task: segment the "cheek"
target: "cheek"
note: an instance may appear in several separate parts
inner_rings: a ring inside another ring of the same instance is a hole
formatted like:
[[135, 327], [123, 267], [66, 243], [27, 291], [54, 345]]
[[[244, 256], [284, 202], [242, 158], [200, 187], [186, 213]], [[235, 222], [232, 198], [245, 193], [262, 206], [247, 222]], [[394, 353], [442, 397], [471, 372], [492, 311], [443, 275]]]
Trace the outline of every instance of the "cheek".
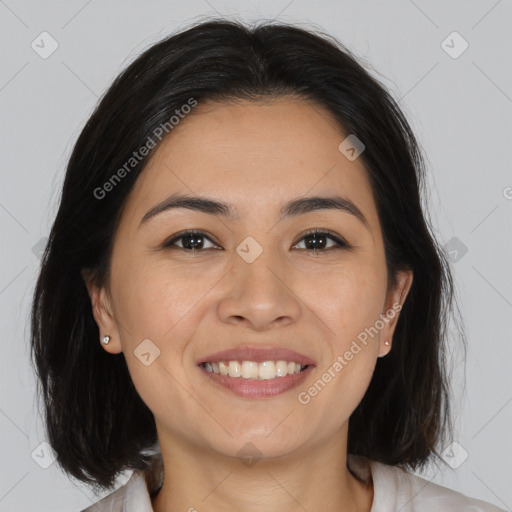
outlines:
[[[146, 387], [150, 399], [149, 389], [165, 389], [164, 383], [172, 379], [169, 375], [165, 376], [167, 370], [181, 382], [188, 377], [185, 369], [188, 342], [193, 338], [201, 317], [205, 312], [205, 296], [217, 280], [207, 276], [202, 279], [193, 280], [177, 271], [170, 272], [168, 265], [142, 262], [138, 265], [133, 264], [131, 268], [125, 267], [125, 272], [131, 278], [122, 280], [118, 272], [117, 279], [118, 286], [115, 291], [116, 317], [121, 333], [121, 341], [126, 360], [136, 386], [142, 394]], [[142, 354], [148, 354], [146, 361], [155, 359], [155, 363], [145, 367]]]
[[313, 429], [317, 429], [325, 435], [335, 431], [348, 422], [351, 415], [363, 398], [369, 386], [375, 366], [376, 358], [369, 348], [361, 345], [350, 350], [345, 346], [335, 351], [334, 357], [318, 370], [315, 377], [311, 382], [309, 387], [300, 390], [299, 400], [305, 411], [309, 411], [307, 422]]
[[130, 343], [147, 338], [153, 339], [163, 344], [170, 338], [175, 338], [175, 332], [181, 332], [185, 324], [181, 321], [199, 305], [201, 299], [211, 287], [208, 276], [201, 279], [194, 280], [180, 271], [175, 269], [171, 271], [167, 265], [142, 262], [138, 265], [127, 267], [125, 273], [131, 278], [123, 279], [118, 275], [118, 285], [115, 302], [121, 306], [116, 308], [121, 326], [125, 330]]
[[161, 418], [167, 424], [180, 431], [181, 435], [186, 435], [186, 422], [176, 420], [175, 410], [179, 410], [183, 417], [194, 417], [198, 414], [197, 407], [187, 392], [190, 368], [185, 367], [188, 342], [192, 337], [198, 323], [197, 316], [202, 311], [200, 299], [207, 291], [195, 287], [191, 289], [189, 281], [174, 276], [170, 277], [157, 266], [145, 268], [142, 266], [130, 272], [130, 282], [118, 287], [118, 296], [121, 336], [123, 351], [131, 378], [139, 396], [157, 418]]
[[329, 273], [328, 276], [317, 276], [315, 285], [309, 293], [303, 290], [308, 299], [308, 305], [320, 322], [315, 322], [323, 329], [325, 325], [325, 351], [321, 366], [311, 387], [302, 391], [306, 393], [304, 400], [310, 400], [320, 416], [327, 419], [326, 428], [334, 428], [341, 423], [345, 422], [364, 396], [372, 377], [378, 353], [377, 335], [371, 329], [379, 318], [385, 292], [385, 280], [373, 265], [353, 264]]
[[374, 325], [379, 318], [385, 295], [385, 280], [372, 266], [355, 265], [332, 273], [329, 277], [323, 279], [323, 286], [318, 286], [315, 293], [310, 295], [310, 300], [316, 314], [330, 329], [331, 334], [336, 341], [337, 351], [342, 350], [367, 329]]

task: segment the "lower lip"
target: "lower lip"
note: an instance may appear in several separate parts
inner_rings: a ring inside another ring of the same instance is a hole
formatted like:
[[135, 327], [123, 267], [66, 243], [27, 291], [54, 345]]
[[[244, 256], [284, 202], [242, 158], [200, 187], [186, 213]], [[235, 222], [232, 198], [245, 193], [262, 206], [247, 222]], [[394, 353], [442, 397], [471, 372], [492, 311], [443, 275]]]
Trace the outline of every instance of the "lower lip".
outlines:
[[284, 377], [277, 377], [273, 379], [264, 380], [246, 379], [241, 377], [233, 378], [212, 372], [209, 372], [201, 366], [199, 367], [205, 375], [217, 384], [229, 390], [238, 396], [250, 398], [266, 398], [276, 396], [295, 388], [301, 384], [307, 377], [313, 369], [314, 365], [309, 365], [307, 368], [298, 374], [288, 375]]

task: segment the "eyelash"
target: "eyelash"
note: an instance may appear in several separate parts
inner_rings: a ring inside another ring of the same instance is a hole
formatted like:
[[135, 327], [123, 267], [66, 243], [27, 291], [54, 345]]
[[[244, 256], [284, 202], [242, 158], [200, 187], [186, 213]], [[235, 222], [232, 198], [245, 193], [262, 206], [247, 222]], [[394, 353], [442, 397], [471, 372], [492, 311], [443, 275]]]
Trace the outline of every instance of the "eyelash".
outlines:
[[[333, 233], [327, 230], [312, 229], [302, 234], [300, 239], [293, 245], [296, 246], [304, 239], [312, 235], [323, 236], [330, 239], [336, 243], [338, 247], [333, 247], [325, 249], [306, 249], [308, 253], [313, 252], [317, 254], [319, 252], [325, 252], [332, 249], [349, 249], [350, 245]], [[200, 236], [206, 238], [211, 242], [215, 244], [215, 242], [209, 237], [207, 233], [201, 230], [187, 230], [178, 233], [172, 237], [168, 241], [164, 243], [163, 248], [170, 248], [175, 246], [176, 242], [191, 235]], [[175, 247], [179, 249], [193, 254], [204, 251], [209, 249], [189, 249], [182, 247]]]

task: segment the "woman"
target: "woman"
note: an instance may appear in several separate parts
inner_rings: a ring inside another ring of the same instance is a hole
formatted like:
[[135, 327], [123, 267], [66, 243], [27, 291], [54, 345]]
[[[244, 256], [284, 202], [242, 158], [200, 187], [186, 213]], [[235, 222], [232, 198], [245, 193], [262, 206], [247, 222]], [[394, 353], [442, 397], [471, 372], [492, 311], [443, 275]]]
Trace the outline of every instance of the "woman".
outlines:
[[248, 511], [498, 511], [496, 507], [427, 482], [407, 471], [423, 467], [450, 438], [450, 421], [444, 351], [448, 313], [452, 306], [452, 280], [447, 263], [424, 218], [420, 197], [424, 168], [417, 142], [397, 104], [344, 47], [327, 36], [284, 25], [263, 24], [255, 28], [221, 20], [204, 22], [151, 46], [114, 81], [80, 135], [69, 161], [60, 206], [44, 256], [34, 299], [32, 317], [32, 352], [45, 403], [47, 435], [65, 472], [97, 489], [111, 489], [121, 471], [134, 469], [129, 482], [86, 510], [109, 511], [243, 510]]

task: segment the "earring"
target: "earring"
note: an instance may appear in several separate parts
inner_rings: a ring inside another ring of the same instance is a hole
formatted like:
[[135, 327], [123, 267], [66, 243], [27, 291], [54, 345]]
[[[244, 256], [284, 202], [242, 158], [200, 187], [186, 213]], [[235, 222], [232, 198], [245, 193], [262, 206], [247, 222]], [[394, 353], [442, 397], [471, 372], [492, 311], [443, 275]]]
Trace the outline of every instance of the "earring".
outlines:
[[107, 336], [102, 337], [101, 342], [102, 344], [107, 345], [109, 343], [110, 339], [111, 339], [109, 335], [105, 335]]
[[[387, 346], [390, 346], [390, 342], [391, 341], [387, 340], [383, 343]], [[387, 356], [386, 355], [388, 354], [383, 354], [381, 355], [377, 356], [380, 358]]]

